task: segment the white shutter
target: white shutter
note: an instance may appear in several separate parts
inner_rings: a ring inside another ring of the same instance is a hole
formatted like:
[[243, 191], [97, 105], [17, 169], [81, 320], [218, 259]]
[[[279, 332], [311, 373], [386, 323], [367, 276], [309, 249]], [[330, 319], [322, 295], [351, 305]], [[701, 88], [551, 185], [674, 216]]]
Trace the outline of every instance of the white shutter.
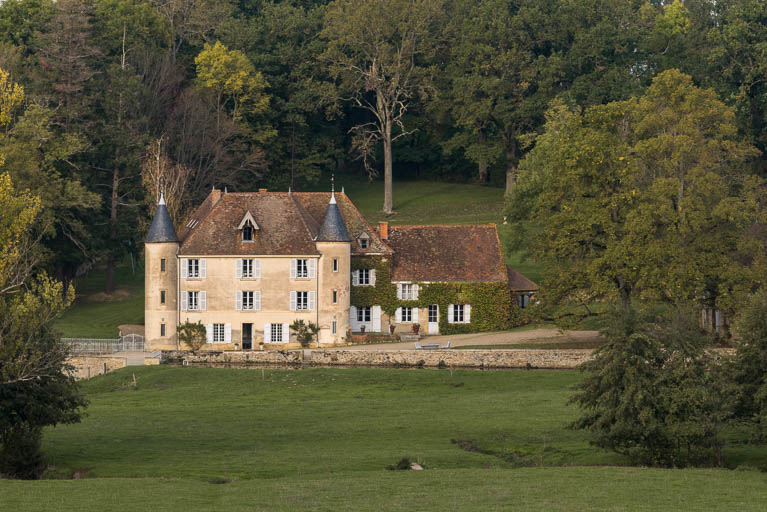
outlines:
[[397, 284], [397, 299], [402, 299], [402, 284]]
[[402, 308], [400, 307], [396, 309], [395, 315], [395, 319], [396, 323], [401, 323], [402, 321]]
[[290, 310], [295, 312], [296, 308], [296, 301], [297, 303], [296, 291], [291, 291], [290, 294]]
[[350, 314], [349, 323], [350, 327], [353, 331], [357, 330], [357, 309], [355, 306], [351, 306], [349, 314]]
[[188, 308], [188, 292], [186, 291], [182, 291], [181, 294], [181, 310], [185, 312]]
[[206, 337], [207, 343], [212, 343], [213, 341], [213, 324], [207, 324], [206, 327]]
[[290, 334], [289, 325], [291, 324], [285, 323], [282, 326], [282, 341], [286, 343], [290, 343]]
[[308, 292], [308, 309], [311, 310], [315, 310], [316, 294], [317, 293], [313, 291], [309, 291], [311, 292]]
[[265, 323], [264, 326], [264, 343], [269, 343], [271, 340], [271, 324], [269, 323]]
[[412, 299], [415, 300], [419, 300], [419, 286], [418, 284], [414, 284], [412, 288], [413, 291], [413, 295]]
[[243, 303], [242, 298], [242, 291], [238, 290], [237, 292], [236, 290], [236, 299], [235, 301], [236, 305], [236, 310], [242, 310]]
[[297, 274], [297, 260], [292, 258], [291, 262], [290, 277], [291, 279], [295, 279]]
[[358, 286], [359, 282], [359, 272], [360, 271], [356, 270], [352, 272], [352, 285], [357, 286]]
[[255, 291], [254, 294], [254, 309], [257, 310], [261, 310], [261, 291]]
[[454, 306], [453, 304], [449, 304], [448, 309], [448, 323], [454, 323]]
[[372, 306], [372, 331], [377, 332], [381, 331], [381, 306]]
[[206, 292], [204, 291], [200, 291], [199, 294], [199, 310], [204, 312], [207, 308], [206, 307]]
[[241, 259], [237, 259], [236, 262], [236, 278], [240, 279], [243, 275], [243, 260]]
[[255, 259], [257, 260], [253, 260], [254, 274], [253, 274], [255, 278], [261, 278], [261, 260], [259, 259]]
[[464, 323], [470, 323], [470, 321], [471, 305], [467, 304], [464, 307]]
[[417, 307], [413, 307], [412, 310], [412, 322], [414, 323], [418, 323], [419, 321], [418, 316], [418, 312], [419, 312]]
[[230, 323], [226, 323], [228, 324], [225, 324], [225, 336], [224, 340], [227, 344], [232, 342], [232, 326]]
[[370, 272], [370, 284], [371, 286], [375, 286], [376, 278], [376, 271], [375, 269], [371, 269]]
[[313, 278], [312, 279], [316, 277], [316, 261], [315, 259], [311, 259], [309, 260], [308, 261], [308, 270], [309, 278]]
[[200, 278], [206, 278], [206, 259], [203, 258], [199, 260], [200, 270]]
[[181, 266], [181, 277], [184, 278], [188, 278], [188, 261], [185, 257], [180, 260]]

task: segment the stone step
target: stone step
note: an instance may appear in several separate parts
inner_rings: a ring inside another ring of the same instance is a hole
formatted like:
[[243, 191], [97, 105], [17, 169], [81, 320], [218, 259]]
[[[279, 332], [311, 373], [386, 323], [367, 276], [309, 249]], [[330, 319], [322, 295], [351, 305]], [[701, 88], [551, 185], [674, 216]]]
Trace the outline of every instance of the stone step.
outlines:
[[399, 335], [401, 341], [404, 342], [416, 342], [420, 340], [421, 338], [422, 337], [418, 334], [410, 333], [404, 333]]

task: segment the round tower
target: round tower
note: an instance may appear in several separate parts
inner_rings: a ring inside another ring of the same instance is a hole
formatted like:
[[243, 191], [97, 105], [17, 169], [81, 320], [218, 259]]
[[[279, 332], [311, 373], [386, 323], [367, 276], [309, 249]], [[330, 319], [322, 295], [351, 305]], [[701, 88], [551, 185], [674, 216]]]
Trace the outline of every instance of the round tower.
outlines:
[[162, 194], [145, 243], [145, 350], [170, 349], [177, 349], [176, 329], [178, 316], [177, 301], [178, 293], [178, 263], [177, 256], [179, 242]]
[[319, 345], [332, 345], [341, 343], [349, 328], [349, 320], [351, 281], [351, 241], [333, 191], [321, 226], [315, 240], [317, 248], [321, 255], [319, 264], [318, 283], [319, 292], [317, 298], [319, 329]]

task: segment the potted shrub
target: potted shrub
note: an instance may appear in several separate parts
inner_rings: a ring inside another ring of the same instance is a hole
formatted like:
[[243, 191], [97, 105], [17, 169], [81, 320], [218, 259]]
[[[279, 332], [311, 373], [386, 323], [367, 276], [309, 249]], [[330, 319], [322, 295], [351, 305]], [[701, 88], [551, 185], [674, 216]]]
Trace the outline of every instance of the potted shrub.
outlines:
[[389, 325], [390, 335], [394, 335], [395, 330], [396, 326], [392, 324]]
[[420, 324], [418, 323], [414, 323], [412, 326], [412, 331], [414, 334], [418, 334], [420, 329]]
[[360, 331], [363, 335], [365, 333], [366, 327], [365, 325], [361, 325], [360, 327]]

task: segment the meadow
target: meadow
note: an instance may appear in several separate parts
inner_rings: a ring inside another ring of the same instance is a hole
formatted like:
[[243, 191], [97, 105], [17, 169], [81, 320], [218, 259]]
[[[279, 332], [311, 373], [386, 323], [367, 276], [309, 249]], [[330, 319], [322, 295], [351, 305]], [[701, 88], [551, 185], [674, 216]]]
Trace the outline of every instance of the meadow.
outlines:
[[[767, 450], [733, 442], [726, 455], [728, 466], [741, 469], [696, 469], [674, 470], [626, 467], [623, 457], [589, 446], [587, 434], [564, 428], [579, 412], [566, 404], [569, 390], [581, 376], [573, 371], [490, 371], [335, 369], [286, 370], [186, 368], [164, 366], [127, 368], [82, 384], [91, 403], [83, 423], [46, 429], [43, 445], [52, 465], [46, 480], [36, 482], [0, 481], [0, 508], [7, 510], [385, 510], [572, 510], [762, 510], [767, 494], [767, 476], [755, 468], [767, 468]], [[423, 464], [425, 471], [386, 470], [404, 457]]]
[[[387, 219], [393, 224], [442, 224], [497, 223], [502, 242], [506, 243], [510, 234], [508, 226], [503, 226], [503, 190], [495, 187], [425, 181], [394, 181], [393, 188], [396, 213]], [[128, 294], [124, 298], [116, 297], [112, 300], [102, 300], [101, 293], [105, 278], [105, 271], [97, 269], [75, 281], [77, 296], [76, 302], [57, 323], [57, 327], [65, 337], [115, 338], [118, 334], [118, 324], [143, 324], [144, 279], [142, 261], [137, 262], [135, 269], [126, 261], [118, 268], [116, 276], [117, 287]], [[339, 188], [343, 186], [345, 191], [371, 224], [376, 224], [380, 220], [387, 220], [381, 212], [383, 197], [383, 181], [368, 182], [365, 178], [345, 176], [336, 180]], [[520, 254], [505, 250], [507, 262], [534, 281], [540, 279], [540, 268], [535, 262], [521, 259]], [[316, 190], [327, 190], [327, 181], [323, 182]]]

